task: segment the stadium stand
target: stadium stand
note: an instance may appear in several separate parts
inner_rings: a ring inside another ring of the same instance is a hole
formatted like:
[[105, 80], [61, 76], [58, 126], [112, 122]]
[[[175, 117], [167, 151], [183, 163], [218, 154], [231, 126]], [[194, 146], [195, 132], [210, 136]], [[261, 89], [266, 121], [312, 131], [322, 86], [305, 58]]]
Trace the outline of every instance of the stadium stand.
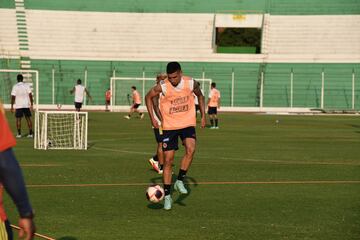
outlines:
[[[109, 86], [109, 78], [114, 75], [125, 77], [152, 77], [158, 72], [163, 71], [167, 61], [178, 60], [183, 64], [186, 73], [197, 78], [205, 77], [213, 79], [222, 93], [224, 106], [231, 110], [252, 108], [256, 110], [260, 107], [301, 108], [317, 108], [360, 109], [360, 92], [354, 82], [359, 81], [360, 63], [360, 4], [355, 0], [336, 0], [288, 1], [282, 0], [238, 1], [226, 0], [219, 2], [214, 0], [200, 1], [172, 2], [161, 0], [151, 3], [145, 0], [140, 0], [135, 2], [106, 0], [99, 4], [97, 0], [79, 1], [50, 1], [29, 0], [25, 2], [24, 10], [26, 33], [21, 36], [18, 31], [19, 19], [18, 9], [20, 0], [3, 0], [0, 6], [0, 49], [2, 68], [17, 65], [16, 60], [21, 62], [20, 68], [32, 68], [40, 71], [40, 104], [72, 104], [72, 98], [68, 93], [77, 78], [86, 78], [87, 86], [94, 98], [92, 105], [103, 105], [103, 93]], [[239, 18], [243, 26], [253, 26], [250, 18], [263, 19], [255, 25], [262, 28], [262, 45], [260, 54], [216, 54], [214, 43], [214, 26], [218, 26], [217, 19], [224, 15], [234, 19], [232, 24], [239, 24]], [[28, 49], [24, 48], [19, 39], [26, 39]], [[321, 85], [324, 77], [325, 85]]]

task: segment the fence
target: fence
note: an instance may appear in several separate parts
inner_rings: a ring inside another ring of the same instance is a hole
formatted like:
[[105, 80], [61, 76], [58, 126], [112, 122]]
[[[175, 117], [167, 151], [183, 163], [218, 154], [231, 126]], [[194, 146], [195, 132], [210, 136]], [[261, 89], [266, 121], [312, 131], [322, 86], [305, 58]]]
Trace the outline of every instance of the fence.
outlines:
[[[201, 81], [202, 78], [213, 79], [221, 93], [222, 106], [227, 107], [271, 107], [294, 108], [311, 108], [353, 110], [360, 109], [360, 91], [359, 78], [355, 69], [314, 69], [310, 71], [301, 69], [284, 68], [280, 69], [272, 68], [261, 68], [257, 67], [245, 68], [223, 68], [219, 67], [206, 70], [197, 67], [187, 69], [186, 73]], [[110, 77], [153, 78], [160, 70], [156, 69], [143, 67], [140, 71], [136, 70], [128, 71], [115, 69], [88, 70], [88, 68], [61, 71], [54, 69], [40, 69], [39, 74], [39, 100], [40, 104], [64, 105], [73, 103], [73, 97], [69, 92], [75, 84], [77, 79], [81, 78], [93, 97], [93, 102], [84, 101], [84, 105], [102, 106], [105, 102], [105, 92], [110, 86]], [[9, 81], [7, 77], [0, 75], [0, 81]], [[6, 88], [7, 93], [1, 94], [10, 96], [10, 88]], [[12, 84], [16, 84], [16, 79], [12, 79]], [[8, 103], [6, 97], [3, 102]], [[131, 94], [130, 87], [127, 92]]]

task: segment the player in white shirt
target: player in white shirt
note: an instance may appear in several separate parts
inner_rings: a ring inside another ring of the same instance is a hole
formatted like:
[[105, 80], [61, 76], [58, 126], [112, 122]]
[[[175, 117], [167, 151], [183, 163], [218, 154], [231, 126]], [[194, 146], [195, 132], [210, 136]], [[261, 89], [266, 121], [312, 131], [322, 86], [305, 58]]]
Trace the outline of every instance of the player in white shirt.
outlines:
[[78, 111], [79, 112], [81, 108], [83, 103], [85, 93], [89, 98], [91, 101], [92, 99], [92, 98], [89, 93], [87, 89], [82, 85], [81, 84], [81, 79], [78, 79], [77, 81], [77, 85], [75, 85], [73, 89], [70, 92], [70, 94], [76, 93], [75, 94], [74, 102], [76, 111]]
[[18, 73], [17, 78], [18, 83], [13, 86], [11, 93], [11, 112], [14, 112], [14, 103], [15, 105], [15, 109], [16, 125], [18, 133], [15, 137], [20, 138], [22, 137], [21, 132], [21, 120], [24, 115], [27, 122], [29, 130], [29, 133], [27, 137], [32, 138], [33, 136], [32, 123], [31, 116], [31, 111], [33, 107], [33, 98], [30, 86], [27, 84], [23, 82], [23, 77], [20, 73], [19, 75]]

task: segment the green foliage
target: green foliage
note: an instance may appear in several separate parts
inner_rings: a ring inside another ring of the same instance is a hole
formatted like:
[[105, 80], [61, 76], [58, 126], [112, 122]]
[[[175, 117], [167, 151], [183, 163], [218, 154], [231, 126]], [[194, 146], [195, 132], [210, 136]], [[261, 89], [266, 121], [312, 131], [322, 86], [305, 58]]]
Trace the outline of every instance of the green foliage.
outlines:
[[253, 28], [226, 28], [221, 31], [217, 30], [216, 42], [217, 46], [226, 47], [233, 47], [237, 46], [242, 47], [256, 47], [256, 53], [260, 53], [261, 41], [261, 29]]

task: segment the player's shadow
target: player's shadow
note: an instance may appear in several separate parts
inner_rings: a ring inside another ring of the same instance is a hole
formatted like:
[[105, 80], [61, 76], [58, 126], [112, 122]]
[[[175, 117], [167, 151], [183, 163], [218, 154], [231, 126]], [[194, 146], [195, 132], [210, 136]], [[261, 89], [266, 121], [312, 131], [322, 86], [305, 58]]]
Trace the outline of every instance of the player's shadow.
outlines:
[[352, 127], [356, 129], [358, 129], [354, 132], [359, 133], [360, 133], [360, 131], [358, 131], [359, 128], [360, 130], [360, 125], [354, 124], [348, 124], [348, 126]]
[[[172, 191], [173, 203], [182, 206], [186, 206], [186, 203], [185, 205], [184, 201], [190, 194], [191, 196], [192, 189], [193, 187], [197, 187], [198, 185], [197, 180], [191, 177], [186, 177], [185, 182], [186, 187], [188, 191], [188, 194], [180, 194], [176, 192], [173, 188], [173, 184], [172, 187]], [[153, 209], [159, 209], [163, 208], [163, 204], [161, 203], [149, 203], [148, 206], [148, 208]], [[162, 176], [158, 176], [158, 177], [151, 178], [150, 181], [153, 184], [161, 184], [162, 178]], [[173, 183], [177, 180], [177, 176], [173, 174], [172, 179], [172, 183]], [[176, 197], [177, 195], [177, 199]]]
[[77, 238], [75, 237], [70, 236], [66, 236], [64, 237], [59, 238], [56, 240], [77, 240]]
[[[178, 198], [177, 196], [176, 200], [174, 197], [174, 203], [179, 205], [182, 206], [186, 206], [186, 204], [184, 202], [187, 197], [191, 195], [192, 189], [193, 187], [197, 187], [198, 185], [197, 180], [191, 177], [186, 177], [185, 181], [186, 189], [188, 190], [188, 194], [181, 194], [177, 193]], [[176, 180], [176, 178], [174, 179], [173, 177], [173, 182], [177, 181]], [[176, 196], [175, 194], [174, 196]], [[174, 193], [174, 190], [173, 191]]]

